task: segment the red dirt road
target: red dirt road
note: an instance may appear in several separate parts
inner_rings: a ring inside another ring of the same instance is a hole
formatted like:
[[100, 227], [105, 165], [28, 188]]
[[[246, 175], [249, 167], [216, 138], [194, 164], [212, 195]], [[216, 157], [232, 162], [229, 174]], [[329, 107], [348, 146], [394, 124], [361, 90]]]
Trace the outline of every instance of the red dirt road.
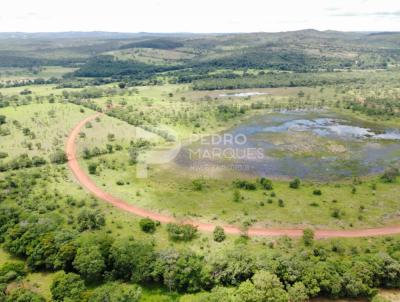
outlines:
[[[142, 217], [147, 217], [162, 223], [176, 222], [177, 220], [173, 217], [161, 214], [144, 209], [131, 204], [121, 199], [115, 197], [99, 188], [90, 178], [88, 175], [80, 166], [77, 159], [76, 140], [83, 126], [88, 122], [93, 120], [102, 113], [98, 113], [83, 120], [76, 125], [69, 135], [66, 146], [66, 151], [68, 159], [68, 164], [70, 169], [80, 184], [88, 191], [96, 197], [122, 210], [136, 215]], [[400, 234], [400, 226], [386, 226], [388, 227], [352, 230], [315, 230], [315, 238], [328, 238], [341, 237], [345, 238], [364, 237]], [[297, 237], [302, 236], [303, 229], [286, 229], [264, 228], [249, 228], [247, 232], [248, 236], [261, 236], [265, 237], [278, 236], [284, 236]], [[198, 227], [199, 231], [213, 232], [215, 225], [210, 223], [204, 223], [196, 221], [188, 220], [183, 223], [189, 223]], [[239, 228], [231, 225], [224, 226], [226, 234], [241, 234], [242, 232]]]

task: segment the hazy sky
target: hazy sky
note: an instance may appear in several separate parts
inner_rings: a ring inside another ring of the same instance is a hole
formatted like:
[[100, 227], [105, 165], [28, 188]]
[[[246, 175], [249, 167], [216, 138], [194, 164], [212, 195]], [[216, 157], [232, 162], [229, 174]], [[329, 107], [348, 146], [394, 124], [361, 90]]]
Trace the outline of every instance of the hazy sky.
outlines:
[[0, 7], [0, 32], [15, 31], [35, 32], [66, 31], [92, 31], [151, 32], [250, 32], [261, 31], [270, 32], [313, 28], [321, 30], [328, 29], [350, 31], [400, 31], [400, 0], [276, 0], [272, 1], [264, 0], [116, 0], [109, 1], [101, 0], [3, 0]]

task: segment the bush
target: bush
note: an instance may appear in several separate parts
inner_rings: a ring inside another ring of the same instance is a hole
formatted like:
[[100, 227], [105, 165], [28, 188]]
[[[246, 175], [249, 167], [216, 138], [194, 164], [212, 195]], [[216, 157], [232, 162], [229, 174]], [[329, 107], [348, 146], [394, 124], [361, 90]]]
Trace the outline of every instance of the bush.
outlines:
[[4, 152], [0, 152], [0, 159], [4, 159], [4, 158], [8, 157], [8, 153]]
[[50, 155], [50, 159], [51, 163], [56, 164], [63, 164], [67, 162], [68, 161], [67, 156], [65, 152], [61, 150], [57, 150], [56, 152]]
[[213, 235], [214, 241], [219, 242], [221, 242], [225, 240], [226, 238], [225, 232], [223, 228], [220, 226], [216, 226], [213, 232]]
[[301, 182], [299, 178], [295, 178], [294, 180], [289, 183], [289, 187], [293, 189], [298, 189], [300, 186]]
[[395, 182], [397, 178], [400, 174], [399, 169], [391, 167], [391, 168], [386, 169], [384, 173], [381, 177], [382, 181], [386, 182], [387, 183], [391, 183]]
[[260, 179], [260, 183], [265, 190], [273, 190], [273, 185], [271, 180], [263, 177], [263, 178]]
[[322, 195], [322, 191], [319, 189], [315, 189], [313, 192], [313, 194], [318, 196]]
[[89, 163], [88, 168], [89, 173], [93, 175], [96, 174], [97, 170], [97, 164], [95, 163]]
[[78, 274], [61, 272], [56, 275], [50, 288], [53, 300], [56, 302], [71, 301], [81, 301], [82, 294], [85, 289], [85, 286], [83, 281]]
[[313, 244], [314, 238], [314, 231], [311, 229], [304, 229], [302, 238], [303, 242], [306, 246], [311, 246]]
[[6, 302], [46, 302], [45, 298], [36, 293], [24, 288], [18, 288], [8, 295], [5, 301]]
[[103, 214], [98, 211], [90, 210], [86, 210], [85, 208], [78, 216], [79, 231], [92, 230], [99, 229], [103, 226], [105, 225], [105, 218]]
[[2, 125], [6, 123], [6, 116], [2, 115], [0, 115], [0, 125]]
[[234, 186], [239, 189], [250, 190], [256, 190], [257, 188], [256, 184], [248, 181], [246, 180], [235, 180], [233, 183]]
[[25, 275], [25, 271], [24, 264], [22, 263], [4, 263], [0, 268], [0, 283], [8, 283], [21, 277]]
[[188, 224], [185, 224], [181, 225], [173, 223], [169, 223], [167, 226], [167, 231], [169, 235], [169, 238], [174, 241], [190, 241], [195, 238], [195, 237], [197, 233], [197, 228], [192, 225]]
[[148, 218], [145, 218], [140, 220], [139, 224], [142, 231], [148, 233], [154, 233], [156, 229], [156, 223], [152, 220]]

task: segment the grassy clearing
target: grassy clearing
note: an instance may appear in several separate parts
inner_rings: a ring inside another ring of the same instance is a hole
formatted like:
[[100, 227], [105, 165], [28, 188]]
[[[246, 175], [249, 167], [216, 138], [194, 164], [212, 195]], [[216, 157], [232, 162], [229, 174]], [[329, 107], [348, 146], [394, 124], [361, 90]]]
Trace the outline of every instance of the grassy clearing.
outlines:
[[1, 126], [2, 129], [8, 129], [11, 133], [6, 136], [2, 136], [0, 142], [0, 150], [9, 154], [9, 158], [25, 153], [31, 156], [41, 156], [46, 158], [57, 149], [63, 149], [65, 141], [69, 132], [79, 121], [93, 113], [93, 111], [86, 109], [81, 113], [79, 106], [67, 103], [63, 104], [57, 103], [53, 104], [45, 103], [40, 104], [32, 104], [23, 106], [2, 108], [0, 110], [0, 115], [5, 115], [7, 119], [7, 123]]

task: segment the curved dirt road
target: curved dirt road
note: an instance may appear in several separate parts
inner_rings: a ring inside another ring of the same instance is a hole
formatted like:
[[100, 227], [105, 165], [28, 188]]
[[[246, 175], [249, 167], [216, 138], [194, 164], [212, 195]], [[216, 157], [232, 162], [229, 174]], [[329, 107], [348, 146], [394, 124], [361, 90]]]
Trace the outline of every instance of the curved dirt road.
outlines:
[[[144, 209], [131, 204], [121, 199], [115, 197], [99, 188], [90, 178], [84, 170], [80, 166], [77, 159], [76, 140], [83, 126], [88, 122], [93, 120], [102, 113], [98, 113], [83, 120], [76, 125], [69, 135], [66, 146], [66, 152], [68, 159], [68, 164], [70, 169], [78, 181], [85, 189], [98, 198], [124, 211], [129, 212], [138, 216], [145, 217], [160, 221], [162, 223], [167, 223], [177, 221], [173, 217], [161, 214]], [[321, 238], [345, 237], [349, 238], [360, 237], [378, 236], [400, 234], [400, 226], [388, 226], [388, 227], [365, 229], [351, 230], [315, 230], [315, 238]], [[263, 228], [249, 228], [247, 232], [248, 236], [262, 236], [266, 237], [273, 236], [284, 236], [297, 237], [302, 236], [303, 229], [285, 229]], [[189, 223], [198, 227], [199, 231], [213, 232], [215, 225], [210, 223], [204, 223], [196, 221], [188, 220], [183, 223]], [[242, 232], [238, 227], [227, 225], [224, 227], [226, 234], [241, 234]]]

